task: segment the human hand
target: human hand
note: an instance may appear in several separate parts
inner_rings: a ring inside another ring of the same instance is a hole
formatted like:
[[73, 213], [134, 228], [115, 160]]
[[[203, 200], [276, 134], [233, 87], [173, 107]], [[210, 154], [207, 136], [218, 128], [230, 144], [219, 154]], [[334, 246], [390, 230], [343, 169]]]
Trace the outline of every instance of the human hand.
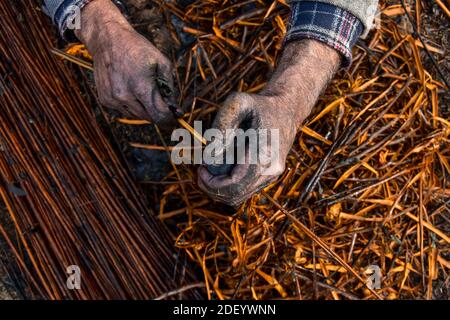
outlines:
[[175, 105], [175, 91], [173, 81], [172, 66], [169, 60], [154, 46], [144, 37], [136, 32], [111, 1], [107, 0], [94, 0], [83, 8], [81, 15], [81, 29], [76, 31], [77, 37], [86, 45], [94, 60], [94, 76], [100, 102], [104, 105], [119, 111], [127, 115], [150, 120], [159, 124], [166, 124], [173, 123], [174, 118], [167, 104]]
[[[285, 170], [285, 160], [296, 135], [300, 119], [292, 116], [291, 111], [284, 107], [291, 103], [283, 97], [258, 94], [237, 93], [230, 96], [220, 110], [212, 127], [220, 130], [225, 138], [227, 130], [240, 128], [245, 123], [245, 129], [255, 129], [257, 136], [264, 135], [268, 138], [266, 147], [250, 142], [245, 147], [245, 159], [241, 160], [240, 164], [220, 166], [214, 165], [200, 167], [198, 183], [201, 188], [213, 199], [233, 206], [237, 206], [257, 192], [275, 180]], [[221, 168], [232, 169], [229, 173], [223, 172]], [[218, 152], [222, 154], [228, 153], [227, 149]], [[262, 158], [270, 160], [262, 163]], [[251, 156], [255, 161], [250, 162]], [[267, 131], [260, 130], [265, 128]]]
[[[286, 47], [276, 71], [264, 90], [258, 94], [237, 93], [229, 97], [220, 110], [213, 124], [213, 128], [219, 129], [226, 138], [226, 130], [239, 128], [243, 126], [257, 130], [265, 129], [278, 131], [278, 141], [269, 138], [267, 148], [246, 148], [247, 157], [245, 164], [235, 164], [229, 173], [225, 174], [205, 165], [199, 168], [198, 177], [199, 186], [213, 199], [234, 206], [239, 205], [276, 179], [285, 170], [285, 161], [298, 131], [302, 123], [310, 113], [320, 94], [337, 70], [340, 60], [339, 54], [331, 48], [314, 40], [305, 40], [291, 43]], [[259, 162], [250, 164], [248, 160], [257, 151], [259, 158], [271, 159], [271, 163], [263, 164]]]

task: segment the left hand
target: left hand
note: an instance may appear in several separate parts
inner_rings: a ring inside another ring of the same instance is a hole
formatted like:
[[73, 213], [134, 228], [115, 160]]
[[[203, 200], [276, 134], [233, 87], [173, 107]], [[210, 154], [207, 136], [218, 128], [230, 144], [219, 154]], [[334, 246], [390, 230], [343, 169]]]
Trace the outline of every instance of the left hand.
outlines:
[[[284, 172], [286, 159], [296, 135], [302, 123], [310, 113], [320, 94], [335, 73], [340, 63], [340, 56], [334, 49], [314, 40], [304, 40], [288, 44], [281, 58], [278, 68], [264, 90], [258, 94], [237, 93], [229, 97], [219, 112], [212, 127], [220, 130], [225, 138], [227, 129], [237, 129], [245, 125], [246, 128], [259, 129], [278, 129], [279, 135], [279, 145], [272, 144], [269, 139], [268, 147], [256, 151], [272, 160], [269, 172], [266, 164], [249, 164], [246, 159], [245, 164], [238, 164], [234, 166], [229, 174], [213, 175], [206, 166], [201, 166], [198, 173], [198, 184], [213, 199], [232, 206], [239, 205], [266, 186], [275, 180]], [[253, 148], [246, 148], [247, 156], [252, 156]]]

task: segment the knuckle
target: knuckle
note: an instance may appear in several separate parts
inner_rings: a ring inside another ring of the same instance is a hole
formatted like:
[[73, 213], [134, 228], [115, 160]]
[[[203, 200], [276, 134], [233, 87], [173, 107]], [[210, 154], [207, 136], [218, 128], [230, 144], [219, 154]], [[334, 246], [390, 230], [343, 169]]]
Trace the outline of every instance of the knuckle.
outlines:
[[252, 98], [252, 94], [247, 93], [243, 92], [235, 92], [228, 96], [228, 97], [226, 100], [226, 104], [231, 104], [240, 105], [247, 102]]
[[235, 92], [228, 96], [225, 102], [226, 105], [237, 105], [241, 102], [242, 96], [243, 93]]

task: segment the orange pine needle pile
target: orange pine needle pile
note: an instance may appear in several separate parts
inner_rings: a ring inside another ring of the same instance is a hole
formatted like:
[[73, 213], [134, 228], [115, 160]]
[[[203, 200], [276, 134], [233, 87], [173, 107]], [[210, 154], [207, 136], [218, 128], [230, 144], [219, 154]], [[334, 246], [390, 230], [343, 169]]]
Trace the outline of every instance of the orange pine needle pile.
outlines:
[[[152, 199], [160, 202], [160, 217], [180, 230], [176, 242], [203, 271], [209, 297], [220, 299], [309, 299], [314, 298], [337, 299], [361, 299], [431, 298], [438, 294], [444, 294], [449, 278], [449, 226], [450, 123], [438, 98], [448, 90], [423, 64], [424, 52], [418, 40], [393, 21], [396, 16], [405, 14], [404, 10], [394, 14], [392, 10], [402, 8], [400, 3], [389, 6], [383, 1], [381, 6], [389, 15], [381, 15], [380, 28], [372, 32], [369, 40], [356, 46], [352, 68], [340, 73], [331, 84], [297, 138], [287, 161], [287, 169], [279, 179], [236, 211], [231, 211], [206, 199], [195, 184], [176, 184], [177, 179], [195, 181], [195, 170], [188, 166], [178, 167], [166, 180], [176, 183], [166, 187], [161, 198]], [[263, 86], [279, 55], [285, 30], [288, 8], [279, 0], [268, 6], [256, 0], [252, 10], [241, 15], [239, 8], [248, 2], [228, 1], [223, 4], [214, 1], [198, 0], [183, 11], [170, 2], [161, 3], [162, 12], [177, 15], [185, 24], [184, 31], [195, 36], [195, 41], [176, 62], [179, 67], [178, 79], [183, 104], [195, 112], [213, 107], [233, 91], [255, 92]], [[369, 266], [378, 266], [381, 271], [381, 289], [372, 291], [365, 287]], [[201, 119], [210, 124], [211, 116], [200, 111], [190, 120]], [[182, 203], [181, 207], [167, 211], [165, 207], [178, 201]]]

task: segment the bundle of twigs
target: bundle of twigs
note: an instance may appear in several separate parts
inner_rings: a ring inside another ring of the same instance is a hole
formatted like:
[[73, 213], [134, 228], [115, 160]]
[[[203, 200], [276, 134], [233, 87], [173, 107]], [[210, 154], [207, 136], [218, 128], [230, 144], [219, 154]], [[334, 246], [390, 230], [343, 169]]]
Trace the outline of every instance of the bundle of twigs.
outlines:
[[[440, 48], [425, 45], [412, 33], [407, 16], [413, 21], [413, 8], [392, 1], [381, 3], [381, 22], [366, 44], [360, 43], [355, 50], [353, 66], [338, 76], [321, 99], [315, 112], [305, 124], [288, 158], [286, 171], [279, 179], [232, 214], [226, 209], [205, 199], [194, 183], [185, 183], [195, 180], [195, 170], [189, 166], [180, 167], [165, 180], [174, 182], [163, 190], [162, 197], [153, 200], [160, 203], [159, 218], [180, 229], [176, 243], [202, 268], [209, 297], [222, 299], [235, 298], [256, 299], [279, 298], [351, 298], [430, 298], [444, 295], [449, 279], [449, 224], [450, 124], [443, 114], [445, 106], [439, 106], [439, 93], [449, 94], [444, 84], [433, 78], [422, 62], [426, 50], [440, 53]], [[158, 2], [168, 19], [173, 38], [182, 43], [173, 16], [184, 23], [182, 31], [195, 37], [193, 42], [176, 62], [182, 103], [192, 109], [186, 120], [201, 119], [209, 123], [211, 113], [232, 90], [255, 92], [263, 86], [280, 52], [288, 10], [283, 1], [218, 1], [198, 0], [184, 9], [172, 2]], [[381, 289], [369, 290], [366, 286], [367, 272], [379, 270], [381, 275]], [[415, 10], [422, 8], [419, 0]], [[179, 200], [183, 205], [174, 206]]]
[[[49, 50], [53, 45], [49, 31], [51, 27], [46, 23], [38, 5], [32, 0], [14, 1], [0, 0], [0, 23], [2, 27], [0, 41], [0, 194], [15, 228], [15, 238], [0, 224], [0, 235], [5, 238], [16, 257], [21, 271], [34, 297], [54, 299], [72, 298], [81, 299], [110, 299], [170, 297], [199, 298], [199, 294], [189, 272], [182, 265], [178, 264], [166, 230], [149, 213], [142, 197], [133, 184], [95, 120], [93, 112], [83, 99], [77, 84], [66, 68]], [[71, 290], [67, 285], [67, 267], [77, 265], [81, 272], [81, 290]]]

